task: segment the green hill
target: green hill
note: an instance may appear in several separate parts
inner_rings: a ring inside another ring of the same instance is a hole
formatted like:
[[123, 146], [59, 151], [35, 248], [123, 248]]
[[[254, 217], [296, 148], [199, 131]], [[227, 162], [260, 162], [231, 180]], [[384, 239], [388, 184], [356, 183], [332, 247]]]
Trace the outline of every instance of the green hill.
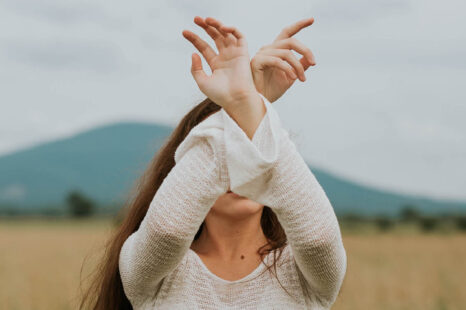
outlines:
[[[18, 212], [38, 212], [49, 209], [53, 206], [63, 208], [65, 195], [72, 189], [79, 189], [102, 205], [118, 204], [124, 201], [134, 181], [142, 172], [148, 162], [174, 128], [155, 124], [137, 123], [116, 123], [87, 131], [71, 137], [44, 144], [0, 157], [0, 210], [13, 209]], [[438, 213], [451, 210], [466, 210], [466, 202], [458, 202], [435, 200], [422, 197], [403, 195], [371, 188], [337, 177], [311, 165], [311, 169], [329, 197], [337, 213], [341, 214], [350, 212], [371, 215], [383, 213], [395, 215], [404, 204], [411, 204], [428, 213]]]

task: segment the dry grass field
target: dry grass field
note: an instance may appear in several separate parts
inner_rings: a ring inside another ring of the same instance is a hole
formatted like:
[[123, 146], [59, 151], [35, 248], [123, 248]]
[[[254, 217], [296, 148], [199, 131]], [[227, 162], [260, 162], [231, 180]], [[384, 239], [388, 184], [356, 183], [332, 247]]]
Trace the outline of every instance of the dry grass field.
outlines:
[[[454, 233], [440, 233], [422, 234], [415, 231], [404, 230], [385, 233], [348, 231], [343, 230], [344, 241], [348, 256], [348, 270], [340, 295], [333, 309], [340, 310], [356, 309], [361, 310], [431, 310], [458, 310], [466, 308], [466, 234]], [[77, 309], [76, 302], [79, 291], [79, 280], [81, 267], [84, 257], [96, 252], [102, 244], [111, 229], [111, 223], [107, 220], [88, 220], [84, 221], [68, 220], [45, 221], [41, 220], [1, 220], [0, 228], [0, 309], [29, 309], [40, 310]], [[87, 272], [97, 256], [91, 255], [82, 274]]]

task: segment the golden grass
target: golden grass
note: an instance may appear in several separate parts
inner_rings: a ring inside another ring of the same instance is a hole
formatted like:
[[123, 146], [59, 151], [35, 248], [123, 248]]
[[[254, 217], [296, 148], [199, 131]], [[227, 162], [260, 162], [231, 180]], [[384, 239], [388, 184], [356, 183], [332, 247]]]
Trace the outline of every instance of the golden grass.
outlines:
[[334, 309], [345, 310], [353, 309], [408, 310], [423, 309], [442, 310], [449, 309], [456, 310], [465, 309], [466, 301], [466, 235], [455, 234], [439, 235], [432, 234], [428, 235], [417, 234], [405, 235], [382, 234], [365, 236], [359, 235], [344, 235], [344, 242], [348, 257], [348, 265], [347, 274]]
[[[16, 310], [33, 309], [47, 309], [51, 310], [60, 309], [77, 309], [76, 299], [78, 294], [80, 272], [84, 257], [94, 252], [101, 247], [109, 231], [110, 226], [108, 221], [52, 221], [27, 220], [23, 221], [0, 221], [0, 309]], [[93, 262], [90, 260], [88, 265]]]
[[[344, 232], [344, 242], [348, 257], [348, 268], [344, 284], [333, 309], [340, 310], [359, 309], [402, 310], [429, 310], [464, 309], [466, 302], [466, 235], [457, 233], [424, 235], [416, 232], [396, 232], [380, 234], [373, 232], [363, 234], [352, 232]], [[74, 221], [68, 220], [47, 221], [39, 220], [6, 221], [2, 219], [0, 226], [0, 309], [35, 309], [39, 310], [76, 309], [79, 286], [80, 270], [85, 256], [96, 252], [102, 245], [111, 229], [111, 223], [107, 220]], [[98, 257], [92, 254], [83, 273], [84, 276]]]

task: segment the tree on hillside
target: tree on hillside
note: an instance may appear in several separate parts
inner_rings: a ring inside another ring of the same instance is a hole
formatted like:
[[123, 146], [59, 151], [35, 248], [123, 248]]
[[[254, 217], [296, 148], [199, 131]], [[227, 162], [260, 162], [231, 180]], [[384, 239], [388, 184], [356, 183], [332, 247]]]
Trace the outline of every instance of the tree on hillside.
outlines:
[[379, 214], [375, 219], [375, 223], [378, 228], [382, 231], [386, 231], [394, 227], [394, 221], [386, 215], [384, 214]]
[[457, 228], [461, 230], [466, 231], [466, 215], [462, 215], [464, 216], [457, 216], [455, 219], [456, 224]]
[[93, 201], [82, 193], [76, 190], [69, 192], [66, 198], [66, 201], [68, 205], [70, 213], [74, 217], [86, 217], [90, 216], [94, 213], [95, 209], [95, 205]]
[[356, 223], [358, 223], [366, 221], [366, 218], [361, 214], [350, 212], [351, 213], [346, 213], [339, 216], [339, 219], [342, 221]]
[[424, 216], [420, 219], [419, 223], [422, 230], [422, 231], [427, 232], [432, 231], [436, 229], [439, 223], [439, 219], [433, 216]]
[[421, 216], [421, 215], [416, 206], [407, 204], [403, 206], [400, 212], [400, 217], [402, 221], [407, 222], [414, 222], [419, 220]]

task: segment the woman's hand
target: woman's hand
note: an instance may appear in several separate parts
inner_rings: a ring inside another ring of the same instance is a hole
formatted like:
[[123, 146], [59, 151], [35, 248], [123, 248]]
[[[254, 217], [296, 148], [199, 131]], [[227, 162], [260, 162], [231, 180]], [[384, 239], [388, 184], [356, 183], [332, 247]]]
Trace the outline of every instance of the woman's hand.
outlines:
[[191, 72], [200, 90], [208, 97], [217, 104], [230, 111], [241, 109], [240, 105], [252, 101], [256, 102], [259, 97], [252, 76], [247, 44], [244, 36], [239, 30], [234, 27], [229, 27], [224, 25], [219, 21], [211, 17], [203, 18], [196, 16], [193, 21], [206, 30], [215, 42], [219, 53], [218, 55], [210, 46], [210, 45], [194, 33], [188, 30], [182, 32], [183, 36], [191, 42], [199, 51], [204, 57], [211, 68], [212, 74], [209, 76], [204, 72], [200, 56], [196, 53], [192, 53], [192, 61]]
[[[274, 41], [270, 44], [262, 47], [251, 60], [250, 64], [255, 86], [258, 91], [271, 102], [273, 102], [282, 96], [293, 83], [298, 76], [303, 83], [306, 80], [304, 71], [316, 64], [314, 56], [311, 50], [292, 36], [304, 28], [310, 25], [314, 22], [314, 18], [310, 18], [304, 19], [284, 28]], [[304, 56], [298, 60], [291, 50], [294, 50]]]

